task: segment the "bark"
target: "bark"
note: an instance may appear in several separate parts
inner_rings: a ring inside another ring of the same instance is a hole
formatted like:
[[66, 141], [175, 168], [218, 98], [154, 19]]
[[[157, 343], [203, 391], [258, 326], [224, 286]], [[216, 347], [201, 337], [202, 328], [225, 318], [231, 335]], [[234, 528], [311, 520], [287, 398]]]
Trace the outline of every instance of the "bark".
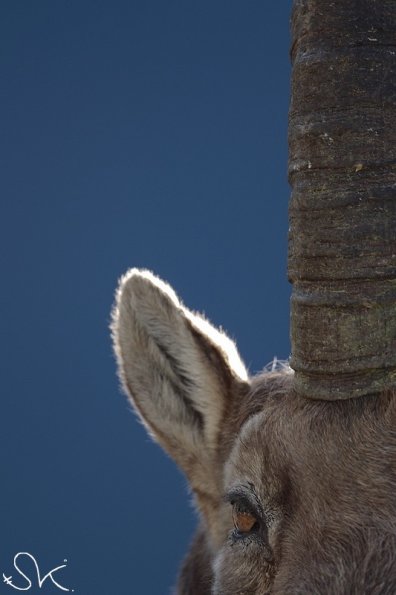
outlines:
[[295, 390], [303, 396], [320, 399], [342, 399], [380, 393], [383, 389], [396, 386], [396, 0], [294, 0], [292, 18], [292, 92], [289, 118], [289, 178], [291, 186], [289, 245], [289, 278], [293, 285], [291, 312], [292, 367], [295, 371]]

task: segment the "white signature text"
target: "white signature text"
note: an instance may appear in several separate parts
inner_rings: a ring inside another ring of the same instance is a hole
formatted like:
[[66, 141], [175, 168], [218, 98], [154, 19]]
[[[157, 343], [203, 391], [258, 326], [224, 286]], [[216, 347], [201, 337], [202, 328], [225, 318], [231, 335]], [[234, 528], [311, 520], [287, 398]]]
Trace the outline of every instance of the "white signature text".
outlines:
[[[14, 589], [21, 591], [26, 591], [33, 587], [37, 586], [41, 589], [45, 582], [49, 580], [52, 581], [53, 585], [59, 589], [66, 592], [73, 591], [63, 586], [55, 579], [53, 575], [66, 567], [67, 560], [64, 560], [65, 563], [52, 569], [43, 576], [42, 576], [37, 562], [34, 556], [27, 552], [19, 552], [14, 557], [14, 567], [19, 576], [16, 579], [16, 583], [14, 583], [13, 575], [7, 576], [3, 573], [3, 582]], [[23, 557], [27, 557], [32, 561], [35, 568], [35, 576], [31, 578], [38, 583], [34, 584], [32, 581], [21, 569], [18, 564], [18, 560]]]

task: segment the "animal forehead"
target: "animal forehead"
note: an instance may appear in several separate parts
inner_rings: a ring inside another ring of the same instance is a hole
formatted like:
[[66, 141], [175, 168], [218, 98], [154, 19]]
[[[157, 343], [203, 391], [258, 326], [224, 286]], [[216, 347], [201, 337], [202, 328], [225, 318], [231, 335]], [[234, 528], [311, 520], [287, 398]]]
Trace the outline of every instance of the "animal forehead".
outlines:
[[354, 452], [350, 458], [348, 452], [352, 437], [343, 445], [343, 432], [335, 433], [333, 421], [325, 418], [322, 413], [311, 415], [316, 407], [305, 403], [297, 403], [293, 395], [285, 395], [284, 397], [270, 398], [264, 403], [261, 411], [252, 415], [240, 428], [225, 466], [225, 485], [226, 491], [237, 485], [252, 486], [259, 497], [274, 501], [282, 497], [282, 493], [292, 484], [296, 490], [306, 489], [308, 484], [311, 491], [318, 491], [317, 481], [318, 475], [324, 475], [322, 486], [331, 482], [336, 473], [340, 474], [340, 456], [343, 460], [344, 473], [349, 474], [347, 467], [355, 465]]
[[269, 471], [269, 467], [274, 465], [278, 467], [287, 457], [287, 452], [299, 435], [307, 433], [305, 427], [307, 420], [304, 411], [306, 403], [298, 400], [290, 389], [292, 378], [290, 374], [278, 373], [266, 373], [254, 379], [249, 393], [244, 400], [240, 402], [239, 413], [237, 417], [237, 424], [233, 426], [234, 436], [233, 447], [227, 464], [228, 474], [232, 472], [236, 475], [253, 475], [257, 478], [258, 472]]
[[383, 483], [395, 487], [396, 461], [396, 434], [393, 429], [396, 422], [394, 395], [385, 396], [379, 401], [369, 399], [358, 401], [332, 403], [300, 399], [290, 390], [276, 395], [270, 394], [261, 401], [261, 411], [253, 414], [241, 425], [225, 467], [225, 490], [235, 485], [254, 485], [259, 493], [274, 499], [282, 490], [286, 483], [296, 491], [308, 490], [312, 496], [337, 489], [347, 493], [354, 499], [364, 492], [369, 498], [380, 490], [384, 491]]
[[[269, 434], [270, 425], [268, 412], [263, 410], [247, 420], [241, 428], [236, 439], [225, 467], [225, 485], [226, 491], [235, 486], [242, 485], [254, 486], [255, 492], [268, 494], [269, 487], [275, 491], [279, 486], [282, 469], [286, 461], [281, 459], [285, 452], [283, 448], [279, 448], [280, 436], [275, 432], [277, 439], [275, 445]], [[275, 429], [272, 423], [271, 435]]]

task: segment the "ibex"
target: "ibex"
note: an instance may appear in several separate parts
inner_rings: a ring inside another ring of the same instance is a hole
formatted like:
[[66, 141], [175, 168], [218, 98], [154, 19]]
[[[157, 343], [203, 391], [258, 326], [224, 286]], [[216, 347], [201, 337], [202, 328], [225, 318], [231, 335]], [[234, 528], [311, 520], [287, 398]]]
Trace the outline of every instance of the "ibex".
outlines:
[[250, 378], [233, 342], [201, 316], [187, 309], [169, 286], [149, 272], [133, 269], [120, 280], [113, 316], [112, 331], [122, 384], [149, 433], [171, 455], [187, 476], [200, 514], [200, 524], [180, 574], [177, 593], [185, 595], [309, 594], [322, 595], [396, 594], [396, 397], [391, 393], [342, 401], [306, 400], [293, 392], [293, 374], [289, 367]]

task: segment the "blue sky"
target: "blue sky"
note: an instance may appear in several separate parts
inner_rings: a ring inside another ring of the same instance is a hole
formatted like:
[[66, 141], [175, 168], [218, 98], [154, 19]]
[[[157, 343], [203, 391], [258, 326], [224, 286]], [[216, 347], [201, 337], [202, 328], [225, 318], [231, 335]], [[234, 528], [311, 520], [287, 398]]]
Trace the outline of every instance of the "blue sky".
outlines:
[[[14, 575], [13, 558], [17, 552], [31, 552], [44, 573], [68, 560], [58, 579], [81, 595], [162, 595], [169, 592], [196, 523], [183, 476], [138, 425], [118, 387], [108, 330], [109, 316], [118, 277], [130, 266], [147, 267], [171, 283], [189, 308], [200, 310], [234, 337], [251, 372], [259, 371], [274, 355], [286, 359], [289, 354], [289, 288], [286, 277], [287, 253], [287, 117], [289, 94], [289, 2], [235, 1], [168, 2], [100, 1], [6, 1], [2, 8], [0, 47], [2, 126], [1, 142], [2, 192], [0, 227], [2, 278], [1, 305], [2, 423], [0, 459], [2, 477], [0, 571]], [[27, 574], [33, 576], [31, 559], [20, 561]], [[48, 582], [41, 593], [61, 592]], [[0, 595], [16, 591], [0, 582]]]

